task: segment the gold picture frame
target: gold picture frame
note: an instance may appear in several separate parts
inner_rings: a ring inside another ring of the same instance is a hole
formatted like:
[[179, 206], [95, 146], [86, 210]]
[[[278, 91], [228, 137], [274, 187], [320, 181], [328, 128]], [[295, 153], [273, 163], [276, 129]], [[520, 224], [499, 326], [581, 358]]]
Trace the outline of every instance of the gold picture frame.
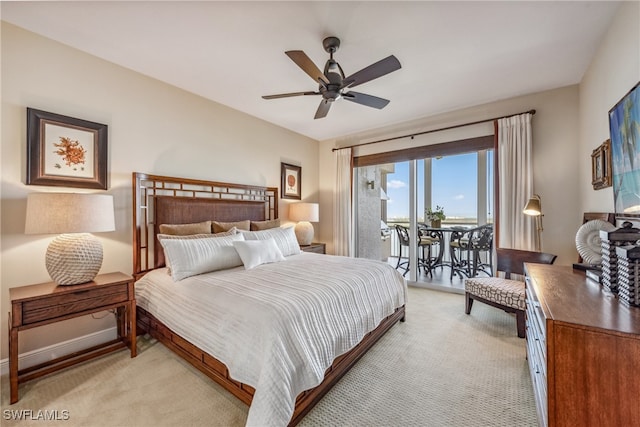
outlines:
[[611, 140], [608, 139], [592, 152], [591, 159], [592, 157], [592, 184], [594, 191], [612, 186], [612, 175], [611, 166], [612, 162], [611, 147]]

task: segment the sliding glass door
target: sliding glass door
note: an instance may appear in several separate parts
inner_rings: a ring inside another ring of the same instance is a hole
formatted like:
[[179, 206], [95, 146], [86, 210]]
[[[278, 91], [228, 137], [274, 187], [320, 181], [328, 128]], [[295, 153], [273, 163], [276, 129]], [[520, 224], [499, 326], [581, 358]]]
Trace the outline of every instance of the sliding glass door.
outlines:
[[[417, 269], [417, 245], [411, 245], [410, 241], [417, 241], [417, 225], [425, 223], [430, 226], [426, 210], [441, 207], [446, 217], [441, 223], [442, 227], [461, 226], [469, 227], [493, 222], [493, 150], [486, 149], [472, 152], [354, 168], [354, 204], [356, 212], [356, 256], [384, 260], [397, 267], [410, 280], [420, 280], [424, 278]], [[440, 251], [449, 243], [443, 242]]]

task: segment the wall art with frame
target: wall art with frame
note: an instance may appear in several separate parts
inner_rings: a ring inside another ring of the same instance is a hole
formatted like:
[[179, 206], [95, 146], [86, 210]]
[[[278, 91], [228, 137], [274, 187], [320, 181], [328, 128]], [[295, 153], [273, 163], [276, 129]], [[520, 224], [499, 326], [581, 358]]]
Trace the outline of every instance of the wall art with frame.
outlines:
[[107, 125], [35, 109], [27, 107], [27, 168], [26, 185], [39, 185], [100, 189], [107, 190]]
[[281, 163], [281, 197], [284, 199], [294, 199], [301, 200], [301, 167], [285, 163]]
[[610, 137], [611, 141], [614, 203], [614, 212], [619, 216], [640, 214], [640, 81], [626, 94], [614, 106], [609, 112]]
[[597, 190], [612, 186], [611, 157], [611, 140], [607, 140], [593, 151], [591, 156], [592, 160], [592, 181], [593, 189]]

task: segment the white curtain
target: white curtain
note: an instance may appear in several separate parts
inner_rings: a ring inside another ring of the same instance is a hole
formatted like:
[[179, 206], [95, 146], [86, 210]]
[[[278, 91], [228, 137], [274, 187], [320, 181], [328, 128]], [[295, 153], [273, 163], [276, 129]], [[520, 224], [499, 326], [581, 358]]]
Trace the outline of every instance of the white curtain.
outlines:
[[536, 250], [536, 235], [535, 218], [523, 214], [523, 209], [533, 193], [532, 148], [532, 135], [531, 124], [532, 114], [528, 113], [498, 120], [497, 142], [498, 146], [499, 202], [499, 238], [498, 247], [528, 250]]
[[335, 255], [349, 256], [353, 256], [354, 252], [354, 248], [352, 222], [353, 218], [352, 211], [352, 170], [353, 160], [351, 148], [345, 148], [334, 151], [336, 166], [336, 176], [334, 196], [334, 234], [333, 239]]

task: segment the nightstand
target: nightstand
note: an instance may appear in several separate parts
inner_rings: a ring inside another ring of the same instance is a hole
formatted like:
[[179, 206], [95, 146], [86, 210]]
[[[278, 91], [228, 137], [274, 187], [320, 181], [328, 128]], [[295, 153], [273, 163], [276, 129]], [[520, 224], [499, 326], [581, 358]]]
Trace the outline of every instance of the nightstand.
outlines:
[[[129, 347], [132, 358], [136, 356], [136, 342], [135, 323], [136, 309], [134, 291], [134, 278], [123, 273], [99, 274], [92, 282], [76, 285], [60, 286], [52, 282], [13, 288], [9, 289], [11, 308], [9, 315], [9, 359], [10, 381], [10, 404], [16, 403], [19, 399], [18, 386], [22, 383], [125, 347]], [[28, 368], [18, 370], [18, 336], [20, 331], [105, 310], [115, 310], [117, 325], [117, 339]]]
[[322, 254], [326, 254], [326, 244], [324, 243], [312, 243], [309, 245], [300, 245], [301, 250], [304, 252], [310, 252]]

